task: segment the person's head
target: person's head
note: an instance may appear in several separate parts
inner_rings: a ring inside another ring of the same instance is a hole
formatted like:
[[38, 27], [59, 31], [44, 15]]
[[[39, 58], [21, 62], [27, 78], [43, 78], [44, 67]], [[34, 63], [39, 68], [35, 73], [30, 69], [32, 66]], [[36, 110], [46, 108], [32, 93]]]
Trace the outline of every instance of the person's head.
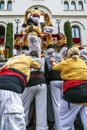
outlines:
[[80, 58], [86, 62], [87, 64], [87, 49], [85, 48], [83, 49], [81, 49], [80, 52]]
[[47, 49], [52, 48], [54, 49], [54, 45], [53, 44], [49, 44], [47, 47]]
[[33, 25], [38, 26], [38, 25], [37, 21], [33, 21]]
[[51, 44], [47, 46], [47, 54], [50, 55], [54, 53], [55, 52], [54, 48], [55, 47]]
[[33, 8], [36, 10], [38, 10], [38, 7]]
[[26, 55], [29, 56], [29, 50], [21, 50], [21, 53]]
[[71, 58], [76, 58], [76, 59], [80, 56], [80, 52], [78, 48], [77, 47], [74, 47], [70, 48], [67, 52], [67, 57], [69, 58], [73, 57]]
[[68, 58], [67, 57], [67, 52], [68, 48], [66, 47], [62, 47], [59, 53], [60, 53], [61, 57], [64, 59]]
[[38, 52], [36, 51], [31, 51], [30, 54], [30, 56], [34, 57], [38, 57]]
[[22, 28], [25, 28], [27, 26], [24, 22], [22, 25]]
[[27, 21], [27, 25], [32, 25], [33, 23], [33, 19], [31, 18], [30, 17]]

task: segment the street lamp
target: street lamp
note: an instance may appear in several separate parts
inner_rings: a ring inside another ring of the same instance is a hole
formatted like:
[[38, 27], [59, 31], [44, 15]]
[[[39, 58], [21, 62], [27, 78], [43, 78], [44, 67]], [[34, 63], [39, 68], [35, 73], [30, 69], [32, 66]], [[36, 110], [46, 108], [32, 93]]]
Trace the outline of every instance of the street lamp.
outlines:
[[18, 26], [20, 22], [20, 19], [18, 18], [15, 19], [16, 27], [16, 34], [18, 34]]
[[60, 32], [60, 25], [61, 19], [56, 19], [56, 23], [58, 24], [58, 35]]

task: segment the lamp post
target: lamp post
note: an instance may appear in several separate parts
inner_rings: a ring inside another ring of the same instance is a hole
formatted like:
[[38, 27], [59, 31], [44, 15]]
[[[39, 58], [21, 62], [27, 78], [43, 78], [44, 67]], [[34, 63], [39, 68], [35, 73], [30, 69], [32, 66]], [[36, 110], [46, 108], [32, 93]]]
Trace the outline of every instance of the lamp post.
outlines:
[[56, 19], [56, 23], [58, 24], [58, 35], [60, 32], [60, 25], [61, 19]]
[[20, 22], [20, 19], [18, 18], [15, 19], [16, 27], [16, 34], [18, 34], [18, 26]]

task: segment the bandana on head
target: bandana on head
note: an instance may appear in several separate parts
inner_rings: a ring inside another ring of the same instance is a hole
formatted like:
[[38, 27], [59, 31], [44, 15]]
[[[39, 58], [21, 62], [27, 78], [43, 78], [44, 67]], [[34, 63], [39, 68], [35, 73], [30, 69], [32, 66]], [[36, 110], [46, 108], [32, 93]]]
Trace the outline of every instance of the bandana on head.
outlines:
[[50, 54], [54, 52], [54, 49], [53, 48], [49, 48], [47, 51], [47, 54]]

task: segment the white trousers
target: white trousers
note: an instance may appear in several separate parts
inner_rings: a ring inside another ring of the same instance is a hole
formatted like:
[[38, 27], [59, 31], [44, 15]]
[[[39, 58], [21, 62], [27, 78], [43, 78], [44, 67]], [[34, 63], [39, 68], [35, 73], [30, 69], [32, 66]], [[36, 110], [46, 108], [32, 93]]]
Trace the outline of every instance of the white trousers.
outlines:
[[14, 92], [5, 90], [0, 90], [0, 130], [26, 130], [26, 126], [24, 116], [24, 109], [22, 104], [21, 95], [22, 94], [18, 94]]
[[41, 54], [41, 41], [40, 37], [33, 35], [28, 35], [28, 42], [29, 48], [29, 52], [34, 51], [36, 50], [39, 54], [40, 56]]
[[81, 117], [82, 125], [83, 123], [84, 130], [87, 130], [87, 105], [79, 105], [70, 103], [70, 104], [66, 101], [62, 99], [60, 109], [60, 130], [72, 130], [72, 126], [74, 125], [74, 122], [79, 111]]
[[25, 88], [24, 92], [23, 93], [22, 99], [24, 107], [25, 115], [26, 115], [25, 118], [26, 124], [27, 126], [29, 122], [28, 117], [29, 114], [27, 113], [29, 113], [30, 105], [34, 98], [35, 98], [36, 113], [36, 130], [48, 130], [47, 123], [47, 86], [44, 84], [40, 84], [42, 85], [38, 85], [31, 87], [29, 87]]
[[60, 106], [60, 102], [62, 98], [62, 93], [63, 81], [59, 81], [58, 80], [54, 81], [50, 81], [51, 95], [53, 108], [54, 116], [55, 126], [55, 130], [60, 130], [59, 127], [60, 122], [59, 119], [59, 115], [60, 117], [59, 112]]

